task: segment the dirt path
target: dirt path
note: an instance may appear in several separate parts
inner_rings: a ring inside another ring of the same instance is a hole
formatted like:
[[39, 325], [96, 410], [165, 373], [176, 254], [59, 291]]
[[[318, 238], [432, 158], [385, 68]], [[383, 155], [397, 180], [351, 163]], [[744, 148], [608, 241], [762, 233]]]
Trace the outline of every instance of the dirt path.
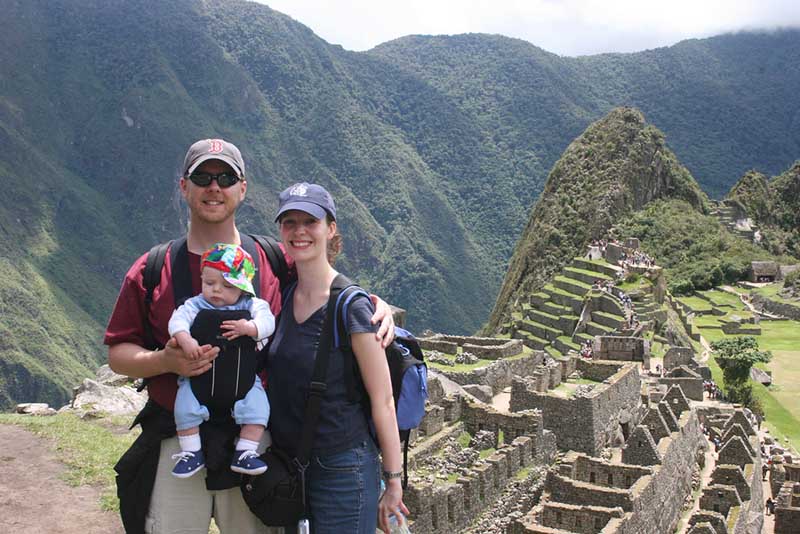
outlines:
[[98, 501], [100, 492], [89, 486], [71, 487], [59, 477], [66, 468], [57, 459], [51, 442], [13, 425], [0, 425], [0, 532], [20, 534], [106, 534], [123, 532], [118, 514], [100, 511]]

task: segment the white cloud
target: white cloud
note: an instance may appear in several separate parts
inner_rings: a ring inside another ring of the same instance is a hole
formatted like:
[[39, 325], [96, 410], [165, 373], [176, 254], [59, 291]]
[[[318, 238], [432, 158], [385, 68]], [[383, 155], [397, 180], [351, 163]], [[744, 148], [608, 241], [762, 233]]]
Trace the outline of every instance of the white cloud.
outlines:
[[800, 25], [800, 2], [793, 0], [506, 0], [331, 0], [258, 0], [301, 22], [327, 41], [352, 50], [366, 50], [386, 41], [411, 34], [497, 33], [526, 40], [549, 51], [563, 55], [578, 55], [608, 52], [628, 52], [670, 45], [687, 38], [699, 38], [742, 29], [768, 29]]

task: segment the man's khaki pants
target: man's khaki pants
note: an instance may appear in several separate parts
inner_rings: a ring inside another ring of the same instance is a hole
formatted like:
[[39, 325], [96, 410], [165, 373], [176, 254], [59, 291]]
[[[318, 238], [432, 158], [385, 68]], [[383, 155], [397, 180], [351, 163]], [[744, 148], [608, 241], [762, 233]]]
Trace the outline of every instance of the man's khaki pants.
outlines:
[[[145, 526], [145, 532], [149, 534], [208, 534], [211, 516], [213, 516], [221, 534], [273, 534], [282, 533], [281, 529], [267, 527], [255, 516], [250, 512], [242, 497], [240, 487], [216, 491], [207, 490], [205, 484], [205, 469], [189, 478], [175, 478], [171, 473], [175, 463], [171, 456], [181, 451], [176, 436], [162, 441], [157, 473]], [[260, 452], [266, 447], [268, 432], [265, 432], [265, 436], [258, 451]]]

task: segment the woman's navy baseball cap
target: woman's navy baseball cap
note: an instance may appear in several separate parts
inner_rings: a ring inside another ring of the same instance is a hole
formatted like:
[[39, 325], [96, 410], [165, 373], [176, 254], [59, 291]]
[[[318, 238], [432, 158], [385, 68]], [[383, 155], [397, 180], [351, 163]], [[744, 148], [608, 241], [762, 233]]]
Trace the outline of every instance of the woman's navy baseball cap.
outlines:
[[292, 210], [297, 210], [305, 212], [318, 219], [323, 219], [328, 214], [334, 221], [336, 218], [336, 209], [332, 196], [320, 185], [303, 182], [294, 184], [279, 194], [279, 209], [274, 221], [278, 221], [283, 213]]

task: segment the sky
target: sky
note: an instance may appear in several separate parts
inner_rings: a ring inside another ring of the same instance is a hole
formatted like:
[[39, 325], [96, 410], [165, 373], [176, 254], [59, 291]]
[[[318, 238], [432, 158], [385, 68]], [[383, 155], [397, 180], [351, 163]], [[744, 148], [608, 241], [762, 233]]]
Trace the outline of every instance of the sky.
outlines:
[[381, 43], [411, 34], [429, 34], [492, 33], [523, 39], [550, 52], [567, 56], [588, 55], [607, 52], [632, 52], [672, 45], [684, 39], [708, 37], [735, 31], [800, 26], [800, 0], [456, 0], [258, 0], [306, 25], [328, 42], [355, 51], [367, 50]]

